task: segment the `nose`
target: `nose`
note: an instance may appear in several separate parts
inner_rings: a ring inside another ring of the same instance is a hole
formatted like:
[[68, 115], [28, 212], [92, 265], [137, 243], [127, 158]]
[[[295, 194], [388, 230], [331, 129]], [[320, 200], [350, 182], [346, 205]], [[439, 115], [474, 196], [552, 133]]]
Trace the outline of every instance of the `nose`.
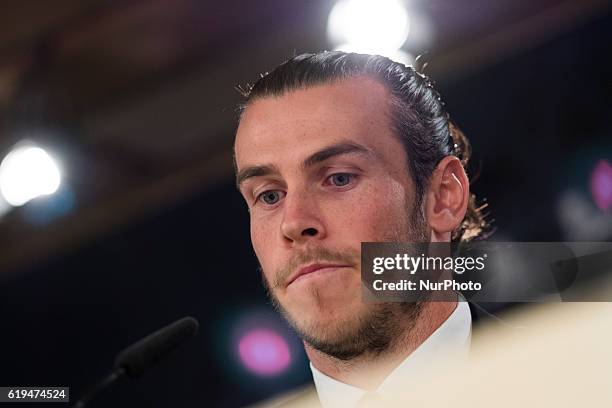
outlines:
[[304, 243], [314, 239], [318, 240], [323, 239], [326, 235], [326, 231], [321, 217], [322, 215], [315, 199], [306, 192], [301, 193], [293, 192], [286, 195], [283, 205], [283, 217], [281, 225], [281, 233], [286, 243], [293, 244]]

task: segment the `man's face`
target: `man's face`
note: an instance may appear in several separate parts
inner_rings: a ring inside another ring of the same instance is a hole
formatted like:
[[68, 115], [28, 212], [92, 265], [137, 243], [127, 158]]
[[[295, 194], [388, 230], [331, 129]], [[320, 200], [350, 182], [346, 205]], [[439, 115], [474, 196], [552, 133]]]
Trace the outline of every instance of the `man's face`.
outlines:
[[399, 305], [384, 306], [362, 303], [361, 298], [360, 263], [360, 243], [378, 241], [417, 241], [426, 238], [425, 226], [411, 221], [415, 199], [414, 186], [408, 171], [406, 152], [391, 128], [389, 93], [383, 85], [371, 79], [360, 77], [288, 92], [278, 97], [265, 97], [251, 102], [242, 116], [235, 140], [235, 155], [241, 192], [249, 206], [251, 239], [271, 295], [287, 318], [308, 343], [337, 345], [354, 339], [374, 317], [389, 319], [388, 311]]

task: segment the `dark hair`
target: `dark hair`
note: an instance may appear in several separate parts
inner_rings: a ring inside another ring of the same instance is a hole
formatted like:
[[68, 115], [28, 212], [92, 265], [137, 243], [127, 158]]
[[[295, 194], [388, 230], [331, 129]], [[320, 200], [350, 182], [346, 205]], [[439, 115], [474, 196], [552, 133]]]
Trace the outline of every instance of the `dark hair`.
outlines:
[[[247, 100], [240, 108], [241, 113], [250, 101], [269, 96], [279, 96], [288, 91], [357, 76], [366, 76], [379, 81], [386, 86], [393, 96], [391, 101], [392, 121], [395, 131], [404, 145], [411, 174], [416, 187], [417, 205], [421, 204], [430, 176], [441, 159], [448, 155], [457, 155], [466, 170], [470, 158], [471, 148], [468, 139], [450, 119], [438, 92], [427, 77], [413, 68], [381, 56], [333, 51], [298, 55], [286, 61], [270, 72], [263, 74], [255, 84], [246, 88], [236, 87]], [[468, 208], [463, 222], [452, 234], [452, 241], [468, 241], [482, 236], [489, 226], [482, 211], [487, 204], [477, 208], [475, 194], [470, 194]]]

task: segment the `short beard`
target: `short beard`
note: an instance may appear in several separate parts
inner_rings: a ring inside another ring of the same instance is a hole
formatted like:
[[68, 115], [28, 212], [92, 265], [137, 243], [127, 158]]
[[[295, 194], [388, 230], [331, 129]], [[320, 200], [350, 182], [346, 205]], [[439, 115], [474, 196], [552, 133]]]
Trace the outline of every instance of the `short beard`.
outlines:
[[403, 334], [409, 334], [412, 330], [422, 309], [422, 303], [390, 303], [375, 305], [374, 310], [369, 310], [366, 316], [360, 317], [356, 332], [338, 329], [332, 338], [339, 339], [334, 341], [317, 338], [308, 335], [308, 329], [300, 334], [301, 338], [313, 348], [339, 360], [348, 361], [365, 354], [375, 357], [390, 349], [403, 338]]
[[[262, 277], [262, 281], [272, 305], [285, 319], [302, 340], [313, 348], [329, 356], [342, 361], [349, 361], [365, 354], [375, 357], [397, 345], [396, 343], [410, 335], [421, 313], [423, 306], [423, 302], [396, 302], [373, 304], [372, 309], [368, 310], [365, 316], [360, 316], [356, 328], [343, 329], [344, 324], [339, 324], [332, 335], [318, 336], [312, 334], [320, 332], [314, 324], [309, 327], [301, 327], [279, 302], [266, 278], [260, 264], [259, 268]], [[382, 242], [424, 242], [428, 240], [427, 224], [422, 209], [421, 200], [417, 200], [409, 214], [408, 221], [409, 225], [407, 231], [395, 230], [388, 233]], [[319, 295], [318, 291], [315, 287], [311, 293], [316, 299]]]

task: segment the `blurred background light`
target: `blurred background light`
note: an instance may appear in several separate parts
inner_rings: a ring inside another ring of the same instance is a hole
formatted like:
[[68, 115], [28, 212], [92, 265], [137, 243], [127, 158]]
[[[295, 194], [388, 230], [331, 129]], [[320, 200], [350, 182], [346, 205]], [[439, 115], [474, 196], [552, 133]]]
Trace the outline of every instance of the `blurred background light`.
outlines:
[[52, 222], [71, 213], [74, 208], [75, 202], [75, 194], [68, 183], [62, 182], [58, 190], [51, 195], [40, 196], [28, 202], [23, 208], [22, 216], [24, 220], [30, 224], [42, 227], [48, 225]]
[[428, 52], [434, 47], [434, 43], [436, 39], [436, 27], [430, 16], [423, 11], [411, 6], [409, 13], [409, 34], [402, 48], [409, 51], [412, 54], [417, 55], [423, 52]]
[[12, 206], [7, 203], [4, 199], [0, 193], [0, 220], [2, 216], [7, 213], [12, 209]]
[[288, 344], [285, 338], [278, 333], [270, 329], [264, 328], [250, 330], [239, 341], [238, 348], [241, 361], [252, 373], [263, 376], [272, 376], [281, 374], [288, 368], [291, 362], [291, 356]]
[[301, 340], [296, 335], [278, 313], [267, 305], [247, 303], [223, 306], [218, 310], [214, 331], [214, 355], [225, 375], [229, 379], [238, 387], [245, 392], [263, 395], [279, 388], [301, 385], [310, 375], [310, 370]]
[[408, 13], [402, 2], [395, 0], [341, 0], [334, 5], [328, 17], [327, 32], [329, 40], [337, 50], [364, 53], [372, 53], [392, 57], [399, 50], [406, 41], [410, 30], [410, 25]]
[[564, 239], [568, 241], [606, 241], [612, 238], [612, 214], [600, 212], [590, 199], [587, 194], [576, 189], [571, 189], [561, 193], [557, 207], [557, 211], [559, 219], [559, 223], [564, 235]]
[[15, 147], [13, 150], [9, 152], [0, 165], [0, 191], [6, 202], [13, 206], [20, 206], [33, 199], [39, 196], [53, 194], [59, 187], [61, 180], [60, 172], [57, 164], [45, 150], [37, 146], [28, 144]]
[[599, 208], [603, 211], [607, 211], [612, 209], [612, 166], [607, 160], [600, 160], [596, 165], [591, 175], [590, 184], [591, 193], [594, 201]]

